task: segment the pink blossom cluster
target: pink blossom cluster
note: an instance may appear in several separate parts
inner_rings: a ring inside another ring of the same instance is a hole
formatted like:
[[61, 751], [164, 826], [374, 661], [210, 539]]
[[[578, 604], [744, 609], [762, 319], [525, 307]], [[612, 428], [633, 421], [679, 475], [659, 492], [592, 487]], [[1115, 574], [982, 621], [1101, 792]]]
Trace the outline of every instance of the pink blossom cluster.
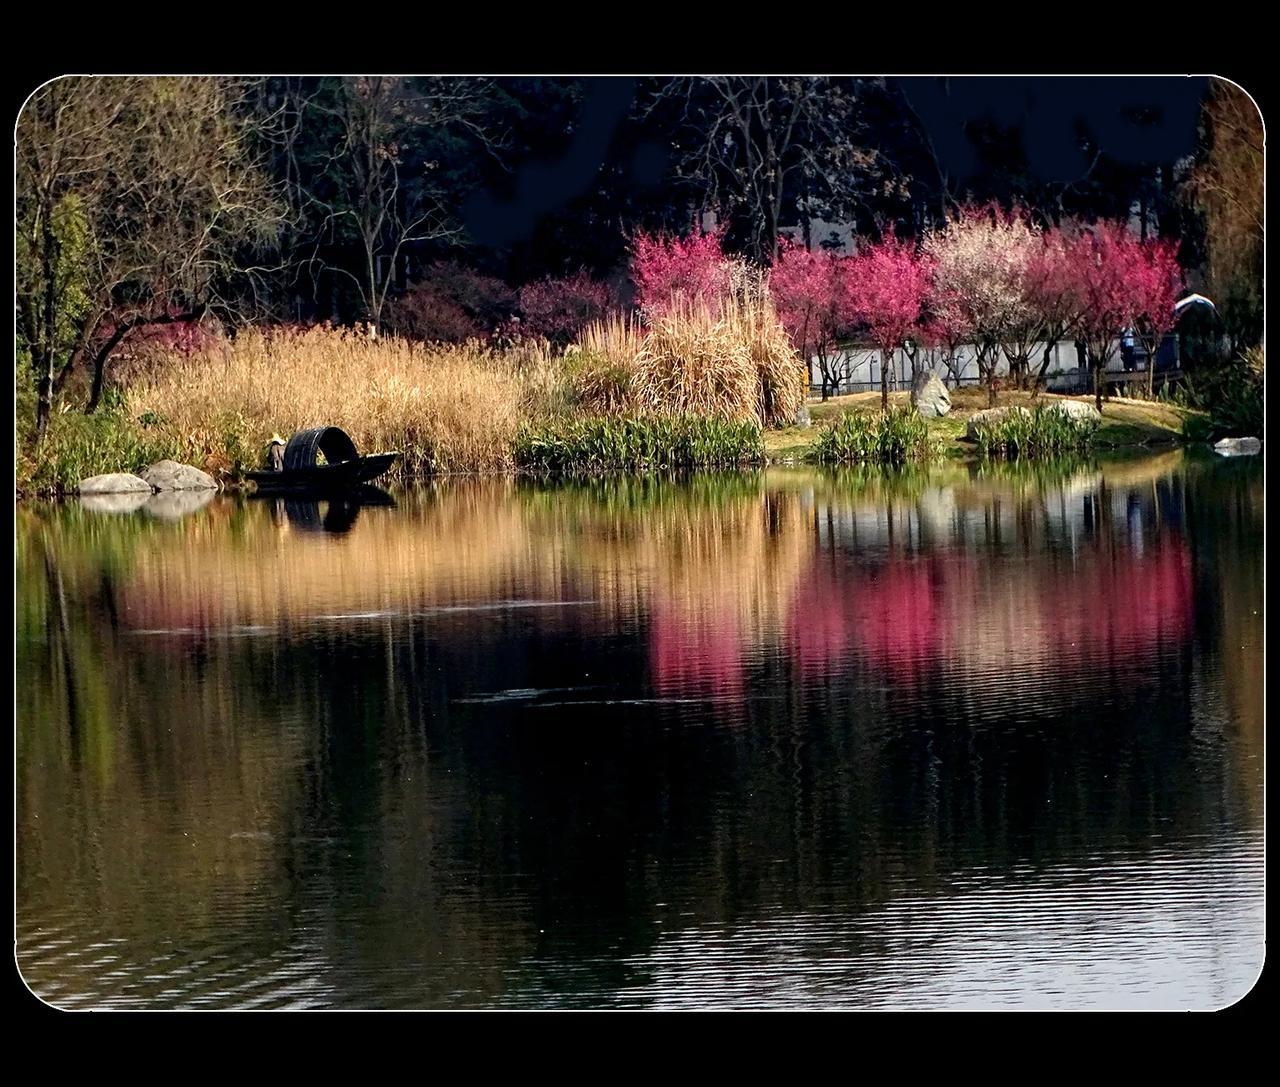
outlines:
[[637, 305], [644, 313], [657, 313], [681, 299], [692, 302], [714, 300], [727, 290], [729, 282], [726, 258], [722, 248], [723, 230], [704, 231], [696, 229], [684, 237], [640, 232], [633, 238], [631, 270]]

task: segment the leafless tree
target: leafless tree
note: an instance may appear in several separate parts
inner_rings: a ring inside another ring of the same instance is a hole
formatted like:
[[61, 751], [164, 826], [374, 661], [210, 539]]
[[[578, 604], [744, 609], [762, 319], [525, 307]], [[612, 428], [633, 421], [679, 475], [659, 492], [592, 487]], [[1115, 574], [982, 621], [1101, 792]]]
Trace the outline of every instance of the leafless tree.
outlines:
[[140, 327], [198, 318], [211, 307], [232, 301], [229, 284], [254, 277], [255, 255], [277, 227], [281, 208], [252, 151], [238, 103], [245, 84], [222, 79], [79, 77], [56, 80], [36, 90], [21, 112], [16, 129], [17, 205], [17, 306], [19, 339], [30, 355], [38, 386], [36, 438], [43, 439], [55, 396], [86, 359], [93, 375], [86, 411], [91, 413], [101, 400], [108, 362], [130, 332]]
[[810, 77], [718, 77], [671, 79], [660, 84], [645, 107], [650, 117], [658, 110], [673, 110], [679, 127], [674, 139], [680, 175], [697, 186], [702, 210], [719, 210], [748, 222], [748, 252], [757, 260], [771, 262], [777, 257], [779, 228], [789, 198], [812, 208], [848, 215], [871, 191], [905, 185], [882, 154], [859, 140], [862, 131], [856, 82]]
[[[398, 263], [408, 247], [421, 242], [461, 243], [466, 235], [436, 161], [423, 153], [431, 136], [456, 135], [496, 161], [511, 137], [491, 109], [497, 91], [494, 80], [450, 77], [417, 78], [371, 76], [289, 84], [276, 133], [292, 205], [318, 225], [308, 263], [351, 279], [372, 330], [379, 329]], [[343, 238], [353, 239], [360, 252], [360, 272], [320, 259], [321, 242]], [[300, 163], [298, 149], [301, 128], [310, 119], [319, 121], [315, 128], [330, 134], [319, 159]]]

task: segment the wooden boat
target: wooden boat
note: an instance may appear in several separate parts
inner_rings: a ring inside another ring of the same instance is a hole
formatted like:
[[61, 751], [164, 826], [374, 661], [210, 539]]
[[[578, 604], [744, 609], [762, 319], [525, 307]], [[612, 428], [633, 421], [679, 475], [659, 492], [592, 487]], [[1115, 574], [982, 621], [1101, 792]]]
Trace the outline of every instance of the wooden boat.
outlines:
[[[320, 427], [298, 432], [286, 443], [283, 471], [251, 471], [246, 475], [261, 490], [325, 493], [346, 491], [371, 481], [386, 472], [398, 456], [399, 452], [387, 452], [361, 456], [349, 436], [337, 427]], [[319, 454], [324, 454], [325, 463], [318, 463]]]

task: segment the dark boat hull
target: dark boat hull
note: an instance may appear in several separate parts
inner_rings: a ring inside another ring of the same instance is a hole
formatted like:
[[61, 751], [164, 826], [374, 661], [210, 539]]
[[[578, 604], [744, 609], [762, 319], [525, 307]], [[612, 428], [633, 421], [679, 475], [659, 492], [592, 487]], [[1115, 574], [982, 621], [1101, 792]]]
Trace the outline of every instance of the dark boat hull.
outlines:
[[348, 490], [373, 480], [387, 471], [399, 454], [393, 452], [370, 455], [351, 460], [274, 472], [270, 471], [251, 471], [246, 475], [261, 490], [279, 491], [294, 490], [322, 493]]

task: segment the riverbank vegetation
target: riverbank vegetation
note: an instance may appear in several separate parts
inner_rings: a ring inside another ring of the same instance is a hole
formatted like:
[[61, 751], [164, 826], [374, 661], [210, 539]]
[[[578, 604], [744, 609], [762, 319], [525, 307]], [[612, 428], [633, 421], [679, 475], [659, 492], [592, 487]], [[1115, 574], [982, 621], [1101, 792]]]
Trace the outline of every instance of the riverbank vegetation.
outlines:
[[1091, 446], [1099, 421], [1088, 417], [1077, 418], [1050, 406], [1038, 405], [1032, 410], [1011, 410], [998, 419], [976, 423], [974, 429], [976, 446], [981, 456], [1013, 459], [1032, 457], [1054, 457], [1086, 450]]
[[711, 417], [687, 415], [674, 417], [570, 418], [523, 430], [517, 439], [513, 457], [517, 468], [530, 472], [556, 474], [579, 472], [627, 471], [642, 472], [667, 469], [743, 467], [764, 462], [764, 449], [759, 426], [752, 421], [737, 422]]
[[[855, 146], [829, 118], [896, 108], [885, 84], [806, 79], [655, 81], [637, 89], [637, 123], [683, 132], [690, 155], [678, 186], [645, 197], [614, 191], [559, 221], [554, 235], [521, 250], [470, 237], [463, 212], [508, 169], [544, 153], [584, 103], [577, 81], [355, 78], [238, 80], [110, 77], [58, 79], [34, 92], [17, 124], [17, 486], [20, 493], [69, 491], [87, 474], [136, 470], [163, 456], [193, 463], [229, 483], [261, 464], [269, 436], [323, 423], [343, 427], [363, 450], [399, 449], [401, 476], [555, 465], [726, 463], [782, 448], [827, 458], [900, 460], [955, 446], [967, 390], [956, 388], [974, 350], [986, 404], [1044, 399], [1053, 344], [1075, 342], [1093, 373], [1101, 442], [1149, 441], [1154, 430], [1192, 439], [1261, 428], [1261, 362], [1254, 310], [1258, 160], [1249, 116], [1227, 85], [1211, 85], [1193, 171], [1175, 195], [1193, 214], [1132, 230], [1125, 200], [1102, 190], [1072, 208], [1034, 192], [977, 192], [971, 204], [926, 200], [883, 148]], [[1135, 409], [1106, 394], [1102, 374], [1123, 334], [1147, 348], [1146, 396], [1153, 398], [1151, 359], [1175, 320], [1173, 303], [1195, 281], [1222, 293], [1229, 338], [1217, 326], [1191, 343], [1186, 382], [1168, 407]], [[954, 388], [954, 414], [926, 423], [893, 412], [906, 398], [880, 366], [879, 419], [846, 419], [853, 397], [827, 398], [849, 379], [850, 344], [909, 359], [913, 378], [933, 372]], [[849, 238], [831, 241], [783, 226], [803, 173], [807, 192], [848, 218]], [[755, 91], [794, 104], [806, 130], [776, 132]], [[747, 158], [717, 170], [695, 148], [715, 145]], [[771, 179], [768, 193], [735, 189], [745, 167]], [[720, 138], [738, 110], [753, 118], [737, 142]], [[822, 404], [803, 427], [811, 364]], [[875, 174], [886, 181], [874, 197], [849, 178]], [[1198, 230], [1211, 237], [1207, 249], [1181, 245]], [[1175, 418], [1173, 427], [1146, 425], [1162, 411]], [[1217, 230], [1244, 256], [1231, 261]]]
[[928, 427], [923, 417], [907, 405], [883, 413], [851, 412], [829, 425], [821, 428], [813, 456], [817, 462], [831, 464], [869, 462], [895, 464], [926, 458], [929, 452]]

